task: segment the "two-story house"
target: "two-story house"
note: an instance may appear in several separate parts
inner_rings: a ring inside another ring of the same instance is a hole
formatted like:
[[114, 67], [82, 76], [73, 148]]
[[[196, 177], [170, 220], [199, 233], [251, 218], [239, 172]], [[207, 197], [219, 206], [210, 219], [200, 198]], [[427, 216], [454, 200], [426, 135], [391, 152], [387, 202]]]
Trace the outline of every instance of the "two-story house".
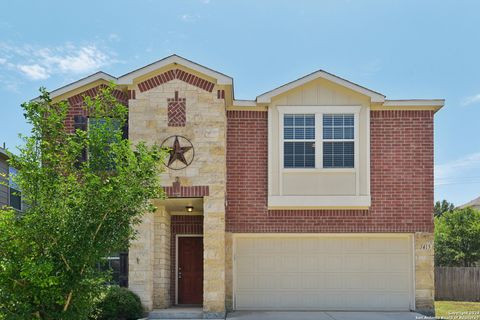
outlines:
[[5, 144], [0, 149], [0, 207], [8, 206], [20, 211], [22, 209], [22, 205], [21, 192], [17, 186], [12, 179], [16, 172], [16, 169], [10, 166], [8, 162], [9, 156], [5, 148]]
[[236, 100], [231, 77], [178, 56], [173, 55], [119, 77], [99, 72], [50, 93], [57, 100], [67, 100], [71, 106], [68, 125], [71, 130], [88, 116], [82, 107], [83, 95], [96, 95], [97, 87], [110, 81], [117, 84], [116, 96], [129, 107], [129, 138], [134, 143], [142, 140], [172, 148], [162, 179], [168, 200], [151, 199], [158, 209], [154, 214], [146, 214], [138, 228], [138, 237], [129, 250], [129, 288], [138, 294], [147, 310], [168, 308], [174, 305], [202, 306], [204, 318], [222, 317], [227, 310], [414, 310], [431, 314], [434, 308], [433, 235], [433, 136], [434, 115], [444, 104], [444, 100], [389, 100], [384, 95], [324, 71], [317, 71], [260, 95], [253, 100]]

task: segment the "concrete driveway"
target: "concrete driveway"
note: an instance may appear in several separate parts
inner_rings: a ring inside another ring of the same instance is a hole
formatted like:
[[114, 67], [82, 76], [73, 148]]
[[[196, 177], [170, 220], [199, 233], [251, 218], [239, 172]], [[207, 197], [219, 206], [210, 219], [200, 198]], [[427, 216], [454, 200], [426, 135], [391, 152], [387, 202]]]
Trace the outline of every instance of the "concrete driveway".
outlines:
[[313, 312], [301, 311], [295, 312], [287, 311], [283, 312], [265, 311], [235, 311], [227, 315], [226, 319], [231, 320], [420, 320], [435, 319], [432, 317], [427, 317], [418, 313], [410, 312], [329, 312]]

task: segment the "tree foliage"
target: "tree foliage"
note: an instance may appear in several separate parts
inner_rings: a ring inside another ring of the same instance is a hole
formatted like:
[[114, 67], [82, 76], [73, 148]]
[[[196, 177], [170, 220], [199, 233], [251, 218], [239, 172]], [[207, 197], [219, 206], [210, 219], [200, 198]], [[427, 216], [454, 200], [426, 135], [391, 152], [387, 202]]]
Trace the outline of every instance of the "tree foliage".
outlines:
[[[87, 131], [77, 130], [74, 134], [67, 132], [65, 125], [69, 108], [66, 102], [53, 103], [46, 91], [42, 89], [38, 100], [22, 104], [27, 121], [32, 125], [31, 135], [24, 138], [24, 146], [19, 148], [19, 155], [11, 155], [10, 164], [19, 170], [15, 180], [22, 192], [25, 210], [21, 213], [4, 209], [0, 211], [0, 318], [9, 319], [86, 319], [92, 308], [94, 299], [102, 289], [107, 275], [96, 269], [97, 262], [111, 252], [124, 249], [135, 236], [134, 227], [139, 221], [143, 213], [154, 210], [148, 199], [163, 197], [159, 179], [165, 151], [156, 146], [150, 147], [142, 143], [132, 146], [128, 140], [122, 139], [122, 128], [127, 116], [127, 109], [112, 96], [113, 85], [102, 89], [95, 98], [84, 98], [90, 119], [100, 119]], [[84, 150], [88, 150], [88, 160], [82, 162], [78, 160]]]
[[446, 212], [448, 212], [454, 210], [455, 208], [454, 204], [449, 202], [445, 199], [441, 201], [436, 201], [434, 207], [434, 216], [437, 217], [441, 216]]
[[462, 266], [466, 267], [471, 266], [480, 261], [480, 211], [470, 208], [466, 208], [446, 212], [441, 216], [435, 218], [435, 261], [437, 266]]

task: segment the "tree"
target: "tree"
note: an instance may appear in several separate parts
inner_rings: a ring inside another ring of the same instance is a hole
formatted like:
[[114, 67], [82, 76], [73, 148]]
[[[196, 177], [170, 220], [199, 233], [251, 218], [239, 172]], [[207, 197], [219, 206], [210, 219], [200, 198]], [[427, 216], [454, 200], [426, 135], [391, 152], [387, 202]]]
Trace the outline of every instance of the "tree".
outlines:
[[[26, 209], [21, 213], [10, 210], [0, 210], [0, 318], [9, 319], [86, 319], [91, 311], [95, 299], [104, 286], [107, 275], [98, 270], [96, 264], [109, 253], [126, 248], [135, 235], [134, 226], [138, 224], [143, 213], [155, 210], [148, 199], [163, 197], [159, 179], [165, 151], [157, 146], [148, 147], [142, 142], [133, 147], [128, 140], [122, 139], [122, 128], [127, 115], [127, 109], [113, 98], [113, 85], [102, 89], [95, 98], [84, 98], [90, 119], [96, 119], [95, 125], [90, 125], [88, 131], [77, 130], [74, 134], [67, 132], [65, 125], [69, 108], [66, 102], [53, 103], [46, 91], [42, 88], [40, 98], [36, 101], [22, 104], [26, 119], [32, 126], [31, 136], [24, 137], [25, 145], [19, 149], [19, 156], [11, 154], [11, 165], [19, 170], [15, 180], [21, 190]], [[87, 161], [79, 160], [87, 149]]]
[[454, 210], [455, 208], [454, 204], [449, 202], [445, 199], [440, 202], [441, 201], [436, 201], [434, 207], [434, 216], [437, 217], [441, 216], [446, 212], [448, 212]]
[[465, 208], [446, 212], [441, 216], [435, 218], [435, 261], [438, 266], [463, 266], [465, 267], [472, 266], [480, 260], [480, 211], [470, 208]]

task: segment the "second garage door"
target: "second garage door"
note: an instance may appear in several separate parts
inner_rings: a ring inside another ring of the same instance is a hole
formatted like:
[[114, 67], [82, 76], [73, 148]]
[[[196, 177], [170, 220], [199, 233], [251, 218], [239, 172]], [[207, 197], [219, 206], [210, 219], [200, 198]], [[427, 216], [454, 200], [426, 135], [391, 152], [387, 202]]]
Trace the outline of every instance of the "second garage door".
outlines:
[[236, 236], [234, 258], [234, 301], [236, 310], [392, 310], [412, 310], [413, 275], [412, 250], [411, 238], [407, 235], [334, 236], [259, 236], [253, 237]]

